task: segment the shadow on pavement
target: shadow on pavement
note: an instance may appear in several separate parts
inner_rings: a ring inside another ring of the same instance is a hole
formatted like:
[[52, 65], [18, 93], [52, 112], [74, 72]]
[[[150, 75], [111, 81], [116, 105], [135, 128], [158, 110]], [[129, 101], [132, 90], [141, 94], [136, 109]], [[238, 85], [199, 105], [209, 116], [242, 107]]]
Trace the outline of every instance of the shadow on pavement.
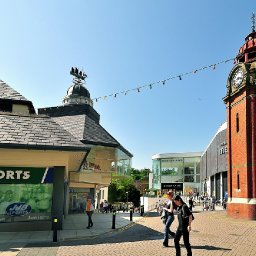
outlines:
[[192, 249], [200, 249], [212, 251], [217, 250], [229, 251], [233, 249], [219, 247], [211, 246], [208, 245], [196, 246], [191, 245]]
[[[19, 249], [7, 247], [4, 248], [0, 248], [0, 253], [3, 252], [7, 252], [5, 251], [12, 252], [15, 253], [13, 252], [18, 252], [21, 250]], [[14, 246], [18, 248], [20, 246]]]
[[[54, 243], [49, 242], [39, 243], [30, 243], [26, 245], [26, 248], [33, 247], [49, 247], [64, 246], [87, 245], [92, 245], [110, 243], [118, 243], [133, 242], [149, 240], [158, 240], [163, 239], [163, 233], [147, 227], [137, 222], [138, 223], [133, 223], [118, 230], [114, 230], [111, 232], [101, 235], [93, 237], [82, 238], [78, 240], [69, 240], [61, 241]], [[147, 218], [159, 216], [158, 214], [153, 212], [147, 214]], [[143, 222], [143, 219], [140, 221]]]

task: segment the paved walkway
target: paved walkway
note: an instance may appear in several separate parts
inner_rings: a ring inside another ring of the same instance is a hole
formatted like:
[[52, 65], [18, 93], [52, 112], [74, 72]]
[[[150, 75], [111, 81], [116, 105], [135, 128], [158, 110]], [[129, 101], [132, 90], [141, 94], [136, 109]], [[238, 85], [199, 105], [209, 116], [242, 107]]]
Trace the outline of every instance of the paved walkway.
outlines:
[[[158, 216], [145, 218], [140, 216], [138, 213], [133, 215], [133, 220], [131, 223], [129, 213], [118, 213], [116, 216], [116, 229], [112, 229], [112, 214], [107, 214], [95, 213], [93, 216], [94, 225], [92, 229], [86, 229], [86, 223], [87, 217], [83, 214], [69, 215], [64, 222], [63, 230], [58, 231], [58, 240], [62, 243], [52, 243], [52, 231], [11, 232], [0, 232], [0, 256], [9, 256], [24, 255], [28, 256], [41, 255], [47, 256], [64, 255], [92, 255], [97, 256], [106, 255], [105, 252], [106, 247], [110, 246], [112, 251], [115, 250], [116, 255], [130, 255], [130, 247], [136, 248], [136, 255], [163, 255], [164, 252], [174, 256], [173, 246], [168, 252], [161, 248], [163, 227]], [[256, 255], [256, 249], [253, 245], [255, 241], [256, 233], [256, 221], [236, 220], [228, 217], [221, 207], [216, 207], [216, 211], [202, 213], [202, 206], [198, 206], [193, 209], [195, 213], [195, 222], [194, 220], [191, 236], [191, 242], [195, 255], [237, 255], [252, 256]], [[134, 243], [116, 243], [111, 245], [97, 244], [98, 239], [92, 239], [97, 237], [104, 238], [103, 234], [119, 231], [133, 225], [135, 223], [156, 231], [158, 235], [152, 240], [147, 240], [144, 236]], [[95, 246], [90, 246], [90, 252], [88, 251], [89, 247], [83, 246], [65, 246], [74, 240], [83, 238], [91, 238]], [[28, 243], [33, 243], [38, 245], [23, 249]], [[178, 225], [175, 221], [173, 228]], [[185, 252], [183, 247], [182, 251]]]
[[[113, 217], [112, 213], [103, 214], [101, 213], [94, 213], [92, 217], [94, 224], [93, 228], [89, 229], [86, 229], [87, 223], [87, 216], [84, 214], [78, 214], [68, 215], [64, 222], [63, 226], [63, 230], [59, 230], [57, 236], [58, 241], [68, 241], [78, 239], [87, 238], [91, 238], [107, 233], [116, 231], [128, 226], [137, 221], [143, 218], [139, 213], [134, 213], [133, 216], [132, 221], [130, 221], [130, 213], [125, 213], [116, 213], [115, 224], [115, 229], [112, 229], [112, 221]], [[14, 256], [18, 254], [21, 249], [28, 243], [35, 243], [39, 242], [52, 243], [53, 239], [53, 231], [28, 231], [26, 232], [0, 232], [0, 256], [8, 255], [9, 256]]]

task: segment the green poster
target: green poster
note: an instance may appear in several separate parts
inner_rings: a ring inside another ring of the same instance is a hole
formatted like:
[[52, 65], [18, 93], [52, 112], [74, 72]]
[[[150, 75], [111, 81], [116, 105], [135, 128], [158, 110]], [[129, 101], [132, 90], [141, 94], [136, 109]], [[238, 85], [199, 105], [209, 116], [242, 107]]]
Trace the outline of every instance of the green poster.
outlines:
[[52, 198], [53, 184], [1, 184], [0, 189], [0, 222], [21, 221], [43, 220], [50, 219], [51, 214]]

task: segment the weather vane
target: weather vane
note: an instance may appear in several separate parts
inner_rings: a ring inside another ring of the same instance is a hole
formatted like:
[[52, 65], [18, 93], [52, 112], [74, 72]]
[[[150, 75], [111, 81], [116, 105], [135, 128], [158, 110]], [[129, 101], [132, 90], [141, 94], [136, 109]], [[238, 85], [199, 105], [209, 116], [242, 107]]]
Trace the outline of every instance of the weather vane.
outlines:
[[255, 32], [255, 14], [253, 11], [251, 19], [252, 21], [252, 32]]
[[74, 76], [79, 80], [85, 80], [86, 76], [87, 77], [86, 73], [80, 70], [76, 67], [72, 67], [70, 73], [70, 74]]

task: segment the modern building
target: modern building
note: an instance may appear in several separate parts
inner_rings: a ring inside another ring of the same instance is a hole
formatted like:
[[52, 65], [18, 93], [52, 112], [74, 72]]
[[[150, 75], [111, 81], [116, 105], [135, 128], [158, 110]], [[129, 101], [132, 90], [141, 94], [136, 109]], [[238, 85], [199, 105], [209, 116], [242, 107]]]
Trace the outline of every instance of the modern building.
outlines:
[[203, 152], [191, 152], [187, 153], [173, 153], [157, 154], [152, 156], [152, 178], [150, 181], [150, 188], [159, 190], [159, 195], [163, 194], [168, 190], [173, 190], [181, 193], [185, 195], [196, 193], [200, 192], [201, 185], [200, 180], [200, 159]]
[[83, 203], [88, 195], [95, 199], [96, 206], [103, 200], [108, 198], [108, 186], [111, 182], [112, 172], [124, 175], [128, 174], [131, 167], [132, 154], [127, 150], [108, 132], [100, 125], [100, 116], [93, 107], [93, 102], [90, 97], [90, 93], [85, 86], [85, 82], [86, 74], [80, 71], [76, 68], [72, 68], [70, 73], [74, 76], [73, 83], [67, 90], [67, 94], [63, 100], [63, 105], [52, 107], [38, 109], [38, 113], [49, 116], [62, 127], [90, 149], [84, 159], [80, 169], [69, 172], [69, 181], [68, 185], [69, 193], [69, 212], [79, 212]]
[[241, 218], [256, 219], [256, 43], [255, 20], [255, 15], [252, 16], [252, 32], [247, 35], [244, 43], [240, 48], [236, 58], [237, 62], [230, 72], [227, 81], [227, 90], [226, 95], [223, 99], [227, 110], [227, 140], [228, 158], [227, 162], [228, 168], [228, 200], [227, 211], [230, 216]]
[[226, 132], [227, 126], [226, 122], [222, 124], [212, 139], [205, 151], [203, 152], [200, 163], [201, 185], [201, 190], [205, 195], [210, 196], [214, 196], [218, 200], [222, 201], [222, 200], [227, 192], [227, 152], [228, 154], [227, 145]]

